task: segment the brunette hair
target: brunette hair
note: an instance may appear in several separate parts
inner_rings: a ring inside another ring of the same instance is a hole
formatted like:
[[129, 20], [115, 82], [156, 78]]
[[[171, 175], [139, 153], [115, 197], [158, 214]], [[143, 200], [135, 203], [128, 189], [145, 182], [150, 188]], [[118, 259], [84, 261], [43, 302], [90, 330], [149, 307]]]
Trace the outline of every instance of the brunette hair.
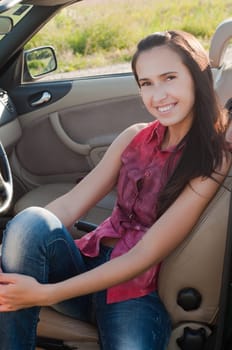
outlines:
[[198, 176], [209, 177], [217, 167], [220, 167], [225, 147], [224, 134], [227, 123], [227, 119], [224, 112], [219, 103], [213, 87], [213, 79], [208, 57], [204, 49], [196, 38], [192, 34], [181, 31], [168, 31], [164, 32], [160, 32], [149, 35], [138, 43], [137, 49], [132, 59], [132, 70], [136, 80], [139, 85], [136, 69], [137, 60], [140, 54], [145, 51], [153, 48], [165, 45], [178, 54], [182, 61], [189, 71], [193, 79], [195, 90], [195, 102], [193, 108], [193, 112], [194, 116], [191, 128], [185, 138], [185, 144], [183, 152], [178, 164], [169, 179], [165, 187], [160, 194], [158, 204], [158, 216], [160, 216], [175, 200], [190, 180]]

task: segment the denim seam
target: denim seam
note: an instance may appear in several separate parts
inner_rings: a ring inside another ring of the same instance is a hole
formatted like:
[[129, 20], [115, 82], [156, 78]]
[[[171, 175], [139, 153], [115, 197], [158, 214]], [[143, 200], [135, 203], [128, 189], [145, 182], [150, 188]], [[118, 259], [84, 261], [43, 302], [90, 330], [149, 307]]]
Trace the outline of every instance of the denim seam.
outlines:
[[75, 257], [71, 248], [67, 241], [63, 238], [59, 237], [61, 238], [57, 238], [52, 241], [49, 243], [47, 245], [48, 248], [53, 244], [59, 241], [63, 241], [63, 242], [66, 246], [67, 247], [71, 258], [74, 264], [76, 269], [77, 269], [77, 273], [78, 271], [79, 273], [77, 263]]

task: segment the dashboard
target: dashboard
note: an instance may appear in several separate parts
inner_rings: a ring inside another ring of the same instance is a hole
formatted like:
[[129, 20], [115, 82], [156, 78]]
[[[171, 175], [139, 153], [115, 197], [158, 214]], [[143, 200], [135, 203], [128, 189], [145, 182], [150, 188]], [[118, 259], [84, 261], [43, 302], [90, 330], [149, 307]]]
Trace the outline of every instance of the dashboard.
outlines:
[[13, 120], [17, 117], [17, 113], [13, 103], [8, 94], [5, 90], [0, 89], [0, 126], [1, 126]]

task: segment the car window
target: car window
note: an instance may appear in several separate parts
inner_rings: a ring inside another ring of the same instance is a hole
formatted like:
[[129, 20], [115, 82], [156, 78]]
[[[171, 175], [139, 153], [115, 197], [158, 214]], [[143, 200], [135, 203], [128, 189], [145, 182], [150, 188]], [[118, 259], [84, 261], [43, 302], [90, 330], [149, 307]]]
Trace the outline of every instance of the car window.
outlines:
[[[120, 28], [115, 28], [112, 24], [112, 18], [115, 14], [115, 7], [111, 8], [107, 5], [107, 10], [103, 13], [104, 6], [94, 6], [91, 12], [90, 3], [95, 1], [89, 1], [79, 2], [63, 9], [44, 26], [27, 44], [24, 48], [27, 50], [43, 46], [52, 46], [55, 51], [58, 63], [58, 67], [56, 71], [42, 78], [44, 80], [62, 79], [76, 77], [92, 76], [106, 74], [127, 72], [131, 72], [130, 62], [132, 53], [127, 51], [126, 33], [120, 32]], [[60, 35], [56, 36], [58, 28]], [[116, 49], [120, 45], [120, 50]], [[119, 35], [121, 37], [119, 43]]]
[[[153, 0], [130, 0], [126, 1], [122, 0], [84, 0], [66, 7], [60, 11], [26, 44], [25, 49], [32, 49], [36, 47], [47, 46], [52, 46], [56, 53], [58, 64], [57, 69], [48, 75], [44, 75], [43, 80], [58, 79], [65, 79], [76, 77], [93, 76], [105, 74], [132, 72], [130, 64], [132, 55], [139, 40], [153, 31], [160, 30], [165, 30], [170, 24], [174, 28], [189, 31], [196, 35], [206, 48], [209, 49], [209, 40], [212, 35], [216, 25], [221, 20], [215, 13], [213, 19], [215, 23], [209, 26], [205, 26], [205, 17], [209, 10], [206, 3], [202, 4], [201, 11], [199, 11], [199, 5], [188, 2], [180, 2], [180, 13], [176, 14], [178, 1], [170, 1], [164, 6], [163, 2], [157, 2]], [[191, 7], [190, 12], [195, 14], [191, 16], [191, 23], [189, 23], [189, 18], [186, 14]], [[225, 7], [225, 11], [229, 11], [229, 8]]]

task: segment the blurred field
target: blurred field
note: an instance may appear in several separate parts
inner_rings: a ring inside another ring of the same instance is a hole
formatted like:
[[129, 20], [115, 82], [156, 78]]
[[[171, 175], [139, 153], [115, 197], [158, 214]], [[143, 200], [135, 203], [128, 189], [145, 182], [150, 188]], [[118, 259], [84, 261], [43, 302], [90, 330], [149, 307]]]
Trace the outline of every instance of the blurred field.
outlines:
[[208, 48], [211, 37], [217, 25], [223, 20], [232, 15], [232, 4], [231, 0], [200, 0], [196, 1], [188, 0], [167, 0], [163, 1], [153, 0], [84, 0], [63, 10], [28, 44], [28, 48], [46, 44], [54, 46], [58, 54], [59, 72], [67, 72], [75, 70], [129, 62], [134, 51], [136, 44], [141, 38], [150, 33], [156, 31], [161, 31], [169, 29], [180, 29], [188, 31], [192, 33], [198, 37], [206, 48]]

